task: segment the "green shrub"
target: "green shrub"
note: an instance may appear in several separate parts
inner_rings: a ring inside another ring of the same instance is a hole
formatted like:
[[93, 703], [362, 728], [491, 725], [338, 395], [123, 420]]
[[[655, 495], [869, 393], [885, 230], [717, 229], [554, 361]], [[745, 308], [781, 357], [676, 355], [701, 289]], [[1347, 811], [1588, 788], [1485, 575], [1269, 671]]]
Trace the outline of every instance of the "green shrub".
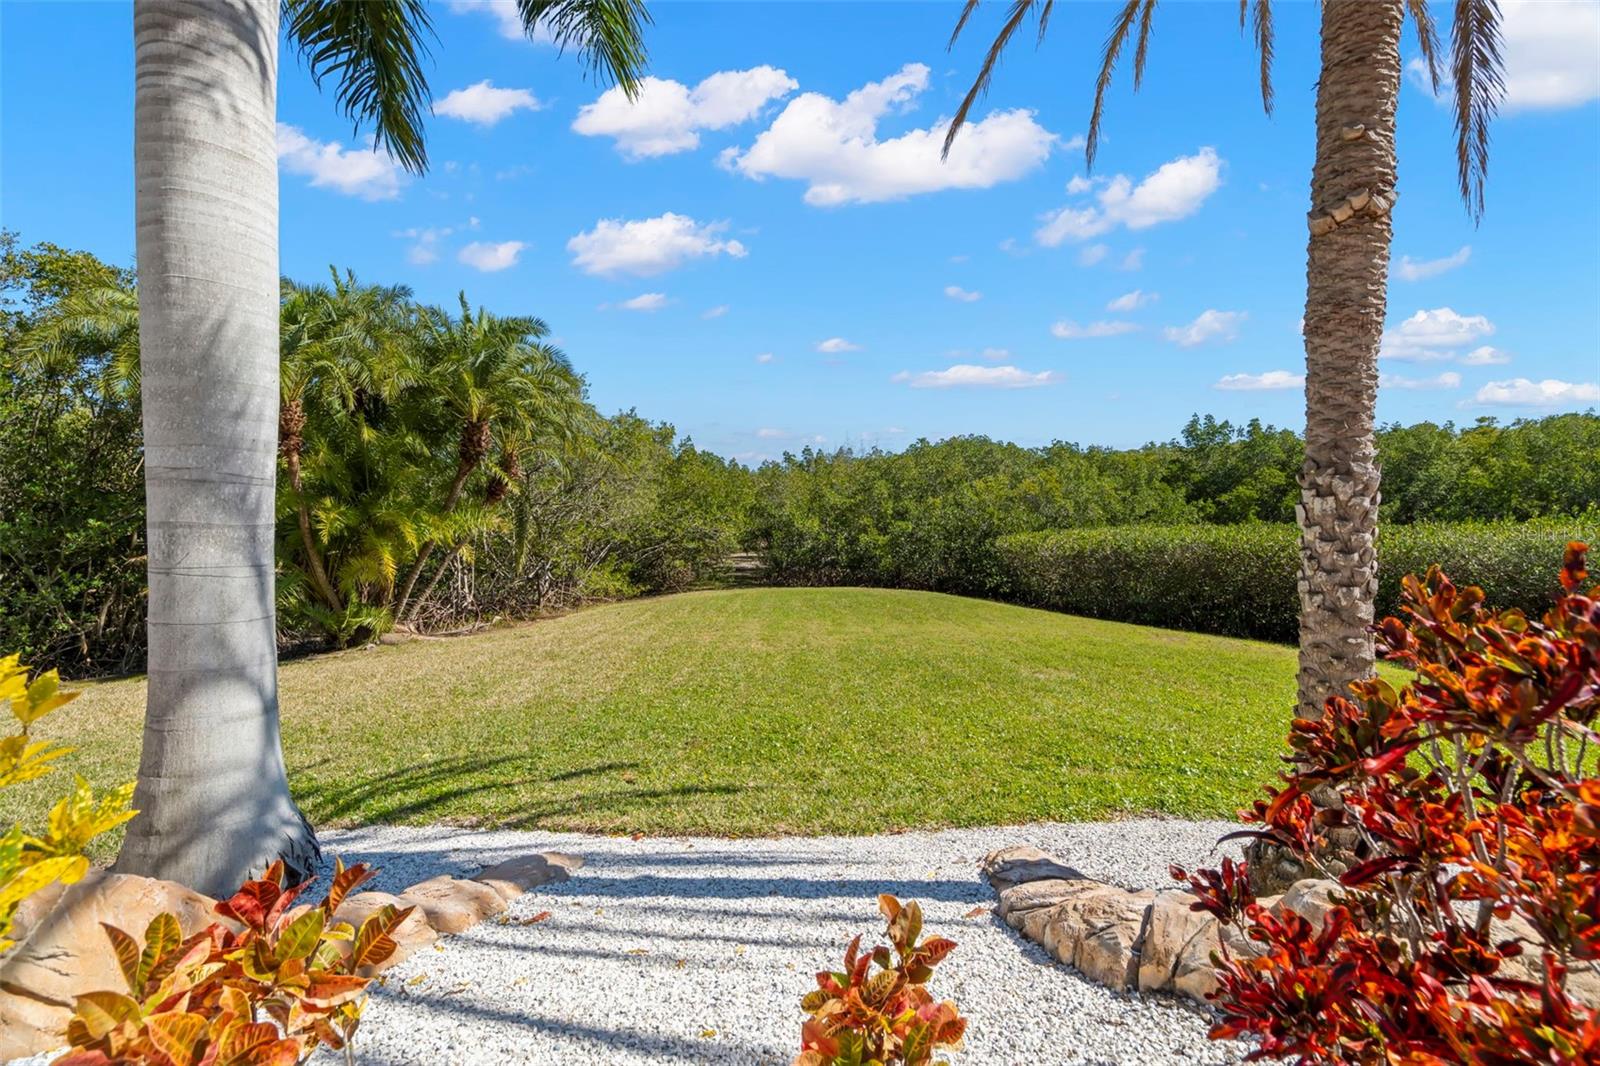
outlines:
[[[1146, 625], [1293, 643], [1297, 634], [1298, 533], [1292, 524], [1255, 523], [1232, 526], [1130, 526], [1017, 534], [996, 541], [996, 552], [1017, 601], [1068, 613]], [[1381, 617], [1398, 611], [1401, 577], [1438, 564], [1463, 585], [1482, 585], [1492, 601], [1535, 614], [1544, 610], [1560, 591], [1555, 579], [1567, 540], [1596, 538], [1600, 531], [1600, 514], [1581, 518], [1540, 520], [1527, 523], [1481, 523], [1390, 525], [1379, 528], [1380, 579], [1376, 614]]]

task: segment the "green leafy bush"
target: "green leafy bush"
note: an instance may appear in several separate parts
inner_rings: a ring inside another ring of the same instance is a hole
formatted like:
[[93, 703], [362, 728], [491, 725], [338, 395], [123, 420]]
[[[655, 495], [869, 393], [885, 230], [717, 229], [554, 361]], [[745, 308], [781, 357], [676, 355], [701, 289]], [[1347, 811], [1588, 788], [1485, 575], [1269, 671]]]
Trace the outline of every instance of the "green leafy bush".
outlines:
[[[1290, 524], [1255, 523], [1230, 526], [1131, 526], [1029, 533], [1000, 538], [995, 549], [1017, 601], [1068, 613], [1146, 625], [1284, 642], [1297, 639], [1298, 531]], [[1401, 578], [1436, 563], [1465, 583], [1482, 586], [1494, 601], [1538, 615], [1561, 591], [1553, 576], [1559, 569], [1565, 544], [1572, 539], [1595, 539], [1600, 530], [1600, 514], [1576, 519], [1543, 519], [1526, 523], [1431, 523], [1381, 526], [1379, 536], [1380, 580], [1376, 614], [1383, 616], [1399, 610]]]
[[135, 669], [144, 653], [145, 516], [135, 314], [131, 272], [111, 267], [89, 255], [46, 244], [21, 250], [10, 233], [0, 232], [0, 552], [8, 572], [0, 583], [0, 647], [15, 648], [36, 666], [65, 668], [78, 676]]

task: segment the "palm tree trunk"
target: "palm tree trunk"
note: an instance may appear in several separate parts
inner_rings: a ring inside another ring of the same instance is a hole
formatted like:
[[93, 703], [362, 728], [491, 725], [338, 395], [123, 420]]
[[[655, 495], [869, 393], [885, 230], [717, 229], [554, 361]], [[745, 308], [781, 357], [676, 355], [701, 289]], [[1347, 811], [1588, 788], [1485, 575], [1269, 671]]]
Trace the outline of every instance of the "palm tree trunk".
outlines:
[[[1377, 581], [1376, 536], [1380, 497], [1374, 433], [1378, 351], [1383, 330], [1396, 178], [1395, 121], [1401, 71], [1399, 48], [1404, 0], [1323, 0], [1321, 33], [1322, 69], [1318, 87], [1304, 330], [1307, 369], [1305, 454], [1297, 516], [1301, 532], [1299, 671], [1297, 717], [1319, 718], [1328, 697], [1345, 694], [1349, 682], [1372, 675], [1374, 669], [1373, 622]], [[1258, 840], [1246, 850], [1252, 887], [1261, 895], [1279, 892], [1310, 872], [1289, 850]], [[1352, 834], [1345, 828], [1331, 830], [1322, 863], [1333, 872], [1342, 872], [1351, 856]], [[1313, 796], [1325, 808], [1339, 805], [1337, 794]]]
[[296, 501], [297, 523], [306, 559], [306, 571], [314, 589], [328, 607], [337, 613], [343, 613], [344, 606], [329, 578], [312, 530], [309, 508], [304, 494], [301, 469], [302, 435], [305, 419], [303, 405], [297, 400], [283, 404], [280, 410], [278, 429], [279, 451], [283, 458]]
[[279, 738], [274, 597], [274, 500], [278, 403], [278, 214], [275, 125], [279, 0], [135, 0], [136, 153], [140, 331], [148, 520], [148, 701], [135, 803], [137, 809], [116, 869], [177, 880], [212, 895], [222, 895], [280, 856], [295, 876], [308, 875], [319, 855], [314, 834], [289, 796]]
[[[394, 620], [398, 623], [406, 618], [408, 606], [412, 604], [412, 592], [435, 546], [434, 542], [428, 541], [421, 546], [417, 558], [410, 569], [395, 600]], [[463, 457], [458, 464], [458, 469], [443, 504], [442, 513], [450, 514], [458, 502], [467, 481], [480, 460]]]
[[1372, 627], [1377, 580], [1376, 533], [1380, 497], [1374, 433], [1378, 351], [1384, 324], [1396, 178], [1395, 122], [1401, 72], [1400, 41], [1404, 0], [1325, 0], [1322, 11], [1322, 70], [1318, 89], [1304, 332], [1306, 356], [1306, 446], [1297, 514], [1301, 530], [1300, 627], [1298, 716], [1318, 718], [1328, 697], [1343, 694], [1351, 681], [1370, 676], [1374, 668]]

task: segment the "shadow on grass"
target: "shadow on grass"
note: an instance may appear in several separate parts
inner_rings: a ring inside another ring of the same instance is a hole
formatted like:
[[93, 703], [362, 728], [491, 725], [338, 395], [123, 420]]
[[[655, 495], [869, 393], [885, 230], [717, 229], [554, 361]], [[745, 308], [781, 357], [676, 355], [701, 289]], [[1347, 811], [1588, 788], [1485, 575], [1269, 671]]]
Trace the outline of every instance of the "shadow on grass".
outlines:
[[501, 755], [493, 756], [452, 756], [341, 778], [335, 771], [345, 769], [329, 757], [296, 769], [292, 782], [294, 796], [313, 823], [339, 825], [358, 823], [419, 823], [449, 818], [484, 828], [537, 829], [547, 818], [576, 816], [600, 824], [609, 824], [640, 807], [697, 796], [731, 796], [748, 790], [753, 786], [732, 784], [687, 784], [664, 788], [637, 788], [626, 783], [587, 789], [564, 787], [609, 774], [623, 774], [640, 767], [640, 763], [616, 761], [550, 773], [534, 755]]

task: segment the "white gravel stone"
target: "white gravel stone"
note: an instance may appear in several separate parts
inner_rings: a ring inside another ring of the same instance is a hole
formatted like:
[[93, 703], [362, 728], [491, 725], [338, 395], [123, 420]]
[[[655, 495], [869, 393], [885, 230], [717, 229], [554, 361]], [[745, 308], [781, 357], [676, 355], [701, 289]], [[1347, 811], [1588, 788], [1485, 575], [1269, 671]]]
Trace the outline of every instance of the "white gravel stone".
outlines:
[[[378, 887], [391, 891], [441, 873], [467, 877], [485, 865], [529, 850], [560, 850], [588, 860], [569, 881], [539, 888], [513, 903], [508, 913], [422, 951], [391, 970], [369, 1006], [356, 1041], [357, 1061], [368, 1066], [577, 1063], [789, 1064], [797, 1051], [800, 996], [814, 986], [813, 971], [836, 966], [850, 937], [882, 933], [875, 897], [885, 891], [923, 903], [928, 930], [960, 943], [930, 985], [937, 997], [955, 999], [970, 1020], [966, 1050], [951, 1058], [960, 1066], [1035, 1064], [1195, 1064], [1240, 1062], [1248, 1045], [1208, 1041], [1209, 1014], [1183, 1000], [1114, 992], [1061, 967], [993, 916], [994, 893], [979, 878], [977, 860], [996, 847], [1031, 843], [1096, 877], [1131, 888], [1169, 888], [1168, 863], [1214, 863], [1229, 823], [1137, 820], [905, 833], [878, 837], [750, 839], [617, 837], [447, 828], [371, 827], [322, 833], [325, 851], [383, 867]], [[552, 916], [535, 924], [517, 924], [547, 909]]]

